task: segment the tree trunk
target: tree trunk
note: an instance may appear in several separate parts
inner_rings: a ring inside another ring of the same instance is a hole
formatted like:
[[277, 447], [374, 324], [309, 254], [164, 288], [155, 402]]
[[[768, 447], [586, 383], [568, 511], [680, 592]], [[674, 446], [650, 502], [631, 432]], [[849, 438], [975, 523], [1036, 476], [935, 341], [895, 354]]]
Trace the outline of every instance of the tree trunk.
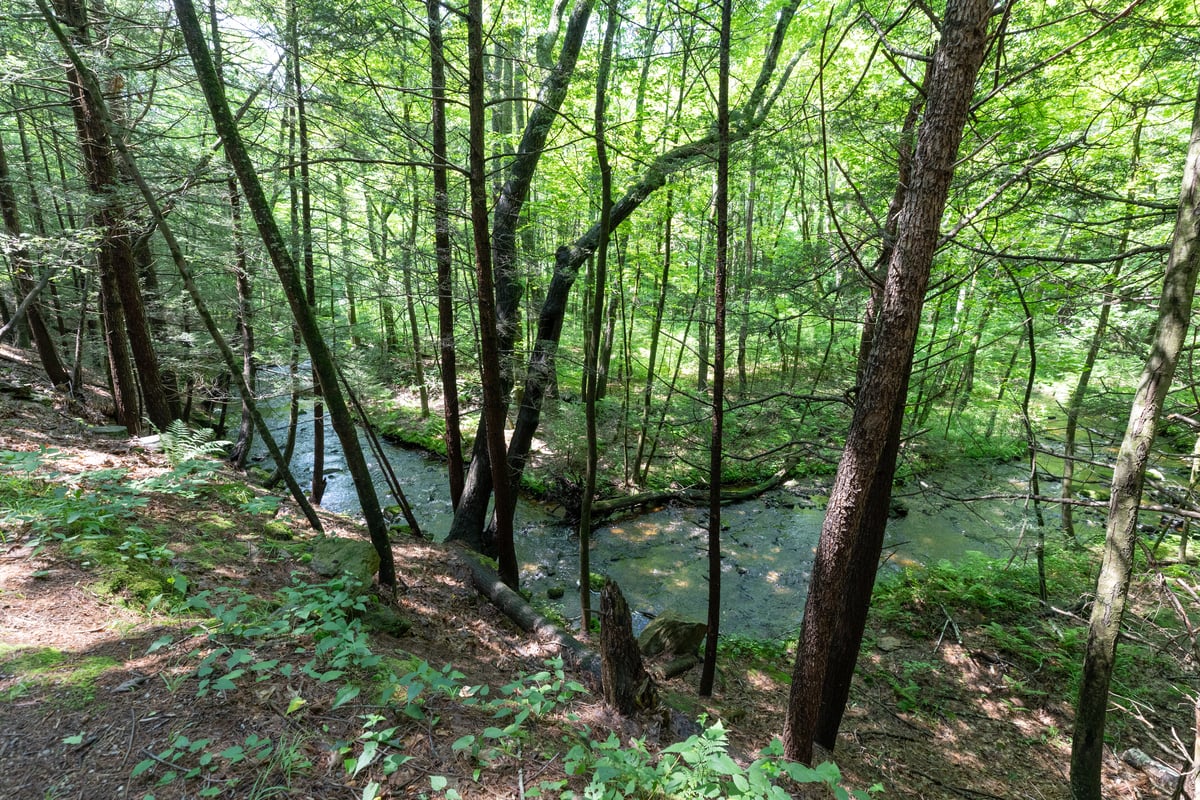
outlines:
[[437, 270], [439, 345], [445, 428], [444, 438], [447, 454], [447, 470], [452, 508], [457, 510], [462, 498], [465, 466], [463, 458], [459, 411], [457, 368], [454, 326], [453, 259], [450, 236], [445, 99], [445, 67], [442, 34], [440, 0], [427, 0], [431, 70], [432, 122], [432, 149], [433, 161], [435, 252]]
[[501, 363], [504, 322], [499, 309], [499, 302], [493, 283], [493, 269], [487, 224], [488, 195], [485, 172], [485, 158], [483, 7], [482, 0], [468, 0], [468, 99], [470, 123], [469, 140], [469, 189], [475, 258], [480, 330], [480, 365], [483, 402], [484, 437], [490, 463], [497, 522], [495, 541], [500, 578], [514, 591], [519, 587], [519, 572], [513, 540], [513, 496], [507, 477], [508, 467], [505, 455], [504, 427], [506, 414], [505, 402], [504, 369]]
[[601, 679], [605, 700], [621, 714], [628, 716], [645, 709], [653, 708], [657, 701], [656, 687], [642, 660], [637, 640], [633, 635], [631, 617], [628, 605], [616, 582], [607, 577], [601, 593], [600, 608]]
[[311, 306], [306, 301], [303, 283], [268, 205], [256, 171], [249, 157], [226, 100], [198, 22], [192, 0], [175, 0], [174, 4], [181, 29], [216, 128], [243, 189], [243, 194], [279, 278], [289, 305], [308, 350], [314, 374], [323, 384], [333, 427], [341, 443], [348, 471], [354, 483], [371, 540], [381, 559], [379, 582], [388, 588], [396, 585], [395, 567], [386, 524], [359, 441], [356, 428], [338, 384], [336, 368]]
[[817, 549], [793, 675], [784, 731], [785, 756], [808, 763], [819, 724], [826, 745], [846, 703], [827, 689], [830, 681], [852, 673], [860, 644], [885, 526], [878, 522], [890, 496], [904, 400], [911, 371], [916, 336], [941, 220], [977, 74], [985, 52], [986, 26], [992, 5], [986, 0], [949, 0], [929, 80], [925, 119], [919, 132], [910, 189], [898, 223], [898, 240], [889, 267], [878, 323], [886, 333], [874, 339]]
[[1114, 468], [1104, 550], [1090, 621], [1072, 743], [1071, 788], [1073, 800], [1101, 800], [1101, 771], [1110, 683], [1134, 559], [1138, 513], [1147, 463], [1156, 433], [1156, 427], [1188, 329], [1200, 260], [1200, 93], [1195, 108], [1176, 221], [1158, 309], [1158, 321], [1152, 347], [1132, 405], [1128, 424]]
[[41, 304], [34, 293], [33, 265], [22, 239], [22, 233], [15, 192], [10, 175], [2, 141], [0, 141], [0, 212], [11, 243], [6, 249], [16, 286], [21, 296], [27, 298], [34, 294], [25, 311], [25, 317], [44, 369], [51, 383], [57, 387], [67, 385], [70, 379], [60, 359], [56, 345], [41, 310]]
[[[522, 289], [516, 270], [516, 234], [521, 212], [530, 190], [532, 179], [572, 77], [594, 0], [578, 0], [568, 22], [566, 37], [560, 50], [559, 59], [541, 86], [538, 102], [530, 116], [517, 151], [508, 170], [508, 177], [495, 202], [490, 244], [492, 269], [494, 273], [496, 332], [500, 358], [502, 400], [507, 398], [513, 382], [512, 356]], [[484, 543], [483, 529], [488, 499], [492, 493], [491, 466], [486, 448], [478, 443], [487, 440], [486, 419], [481, 416], [463, 495], [448, 535], [448, 541], [459, 541], [478, 550]]]
[[666, 205], [664, 227], [662, 271], [659, 280], [659, 291], [650, 333], [649, 353], [646, 368], [647, 376], [642, 392], [642, 410], [637, 449], [633, 467], [633, 478], [640, 485], [644, 485], [643, 469], [642, 465], [647, 443], [659, 342], [668, 289], [672, 252], [672, 191], [668, 188], [666, 195]]
[[596, 490], [599, 448], [596, 404], [600, 393], [599, 352], [607, 283], [607, 269], [612, 203], [611, 193], [612, 173], [608, 157], [605, 129], [607, 90], [614, 41], [618, 18], [613, 4], [616, 0], [610, 0], [598, 71], [594, 116], [594, 134], [600, 181], [600, 233], [595, 262], [592, 304], [588, 318], [590, 326], [586, 338], [583, 396], [585, 405], [586, 453], [585, 477], [578, 530], [579, 544], [579, 592], [581, 612], [581, 632], [585, 637], [589, 634], [591, 612], [590, 561], [591, 509]]
[[714, 346], [709, 475], [707, 636], [698, 694], [703, 697], [711, 696], [715, 677], [720, 621], [721, 589], [721, 503], [726, 344], [726, 292], [729, 244], [729, 141], [730, 137], [729, 98], [731, 26], [733, 0], [722, 0], [718, 71], [716, 208], [716, 248], [714, 268]]
[[[556, 250], [554, 273], [539, 315], [537, 340], [529, 359], [525, 387], [516, 425], [508, 449], [509, 471], [514, 483], [518, 481], [540, 418], [541, 405], [553, 374], [552, 367], [570, 289], [577, 277], [580, 266], [595, 252], [599, 237], [598, 221], [571, 243]], [[652, 193], [664, 185], [670, 175], [700, 161], [713, 157], [717, 135], [713, 131], [694, 141], [679, 145], [657, 157], [613, 205], [610, 227], [614, 229], [631, 216]], [[741, 124], [731, 135], [731, 141], [744, 139], [764, 124], [777, 94], [768, 94], [787, 31], [800, 0], [790, 0], [779, 12], [771, 41], [754, 87], [736, 115]], [[491, 490], [488, 463], [480, 460], [481, 448], [478, 443], [485, 432], [480, 429], [462, 500], [456, 512], [448, 538], [477, 549], [484, 541], [483, 526], [488, 498]], [[551, 121], [536, 113], [544, 107], [540, 105], [531, 116], [525, 138], [530, 139], [532, 129], [543, 125], [542, 144]], [[508, 205], [503, 192], [495, 213], [499, 216], [501, 204]], [[778, 87], [785, 83], [790, 66], [778, 80]], [[516, 163], [520, 163], [524, 145], [518, 151]], [[494, 222], [493, 247], [497, 240]], [[528, 170], [523, 167], [520, 175], [525, 176]]]

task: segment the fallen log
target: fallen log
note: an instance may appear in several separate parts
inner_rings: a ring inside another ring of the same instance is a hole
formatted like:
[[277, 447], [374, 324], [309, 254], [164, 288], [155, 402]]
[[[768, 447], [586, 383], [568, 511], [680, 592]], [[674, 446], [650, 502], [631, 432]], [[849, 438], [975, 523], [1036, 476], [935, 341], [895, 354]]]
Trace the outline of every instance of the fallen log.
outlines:
[[[609, 514], [645, 505], [674, 501], [693, 503], [707, 502], [709, 496], [707, 488], [688, 488], [650, 491], [593, 501], [592, 516]], [[764, 481], [753, 486], [722, 491], [721, 502], [725, 504], [754, 498], [780, 485], [786, 478], [791, 469], [791, 464], [781, 469]]]
[[473, 585], [500, 610], [524, 630], [543, 640], [547, 640], [556, 645], [564, 662], [588, 681], [593, 689], [598, 691], [601, 683], [601, 661], [599, 656], [584, 644], [557, 625], [540, 614], [522, 597], [501, 581], [495, 570], [485, 562], [480, 555], [463, 547], [459, 547], [459, 554], [471, 571]]

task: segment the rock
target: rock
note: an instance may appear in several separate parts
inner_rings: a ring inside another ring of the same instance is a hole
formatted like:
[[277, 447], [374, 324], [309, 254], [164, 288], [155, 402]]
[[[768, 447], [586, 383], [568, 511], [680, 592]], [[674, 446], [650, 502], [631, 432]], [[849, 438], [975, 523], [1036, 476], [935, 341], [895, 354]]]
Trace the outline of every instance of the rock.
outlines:
[[332, 578], [347, 574], [359, 581], [362, 586], [370, 586], [373, 578], [380, 566], [380, 559], [371, 542], [363, 540], [337, 537], [327, 537], [316, 541], [313, 548], [312, 569], [319, 575]]
[[555, 600], [563, 598], [565, 594], [565, 585], [561, 584], [555, 584], [547, 588], [546, 593], [548, 599]]
[[363, 623], [372, 631], [388, 634], [398, 638], [402, 636], [410, 630], [412, 626], [410, 622], [389, 606], [371, 602], [362, 616]]
[[674, 612], [668, 611], [660, 615], [649, 623], [638, 638], [639, 649], [645, 656], [654, 656], [663, 653], [678, 656], [696, 653], [707, 632], [707, 624], [687, 621]]
[[902, 643], [898, 638], [891, 636], [884, 636], [879, 639], [877, 646], [879, 650], [886, 653], [895, 651], [902, 647]]
[[291, 541], [294, 537], [293, 531], [287, 524], [278, 520], [271, 520], [264, 524], [263, 528], [266, 538], [275, 541]]

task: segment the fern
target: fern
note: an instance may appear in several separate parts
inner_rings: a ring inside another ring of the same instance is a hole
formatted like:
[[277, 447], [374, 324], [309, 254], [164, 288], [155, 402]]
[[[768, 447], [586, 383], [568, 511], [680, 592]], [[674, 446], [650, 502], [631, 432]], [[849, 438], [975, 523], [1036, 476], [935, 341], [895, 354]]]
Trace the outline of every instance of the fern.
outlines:
[[205, 428], [190, 428], [183, 420], [173, 420], [165, 431], [160, 433], [160, 442], [164, 453], [173, 467], [177, 467], [187, 462], [201, 459], [222, 456], [225, 450], [231, 443], [225, 440], [216, 440], [213, 430]]

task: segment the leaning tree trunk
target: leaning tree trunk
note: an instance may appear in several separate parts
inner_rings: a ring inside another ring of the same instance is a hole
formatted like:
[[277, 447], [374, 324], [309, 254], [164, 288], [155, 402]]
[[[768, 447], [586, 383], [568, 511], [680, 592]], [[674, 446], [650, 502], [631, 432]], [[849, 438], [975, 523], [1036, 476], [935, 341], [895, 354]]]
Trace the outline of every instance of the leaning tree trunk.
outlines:
[[358, 437], [354, 422], [339, 386], [336, 365], [318, 324], [314, 311], [306, 300], [302, 280], [269, 207], [256, 171], [247, 152], [216, 73], [191, 0], [174, 0], [177, 17], [216, 128], [243, 189], [243, 194], [280, 281], [292, 313], [308, 350], [315, 377], [321, 381], [332, 425], [341, 443], [348, 471], [354, 483], [371, 540], [381, 559], [379, 581], [383, 586], [394, 587], [396, 583], [395, 567], [386, 524]]
[[[917, 332], [944, 209], [979, 67], [985, 52], [986, 26], [992, 5], [986, 0], [949, 0], [928, 84], [926, 114], [918, 136], [911, 185], [898, 222], [898, 240], [889, 267], [877, 323], [884, 334], [875, 336], [818, 545], [794, 669], [784, 731], [785, 756], [809, 763], [819, 722], [829, 736], [829, 714], [840, 719], [845, 699], [825, 697], [828, 682], [853, 671], [864, 627], [884, 530], [878, 510], [887, 507], [894, 473], [901, 414], [910, 376]], [[837, 662], [832, 659], [834, 642], [840, 643]]]
[[[514, 484], [519, 481], [538, 424], [546, 391], [553, 385], [553, 364], [561, 334], [562, 320], [570, 290], [578, 276], [579, 267], [595, 252], [599, 239], [599, 226], [598, 221], [571, 243], [560, 246], [556, 252], [553, 275], [539, 314], [537, 338], [529, 356], [524, 392], [507, 452], [510, 479]], [[745, 139], [764, 123], [790, 72], [790, 64], [777, 79], [775, 73], [785, 37], [800, 0], [790, 0], [778, 13], [772, 39], [753, 89], [733, 117], [741, 123], [731, 134], [731, 143]], [[713, 130], [697, 140], [679, 145], [657, 157], [612, 206], [611, 228], [615, 228], [631, 216], [653, 192], [665, 185], [669, 176], [698, 162], [711, 160], [715, 154], [717, 134]], [[481, 427], [463, 495], [448, 538], [479, 550], [485, 545], [483, 527], [491, 488], [486, 461], [486, 447], [481, 446]], [[530, 117], [528, 130], [535, 126], [536, 113]]]
[[1200, 262], [1200, 97], [1198, 93], [1183, 178], [1178, 212], [1160, 300], [1157, 326], [1150, 353], [1131, 410], [1128, 424], [1114, 468], [1104, 551], [1091, 615], [1073, 737], [1070, 781], [1074, 800], [1101, 800], [1101, 771], [1110, 684], [1129, 586], [1137, 534], [1137, 519], [1147, 462], [1156, 434], [1156, 427], [1188, 329]]

